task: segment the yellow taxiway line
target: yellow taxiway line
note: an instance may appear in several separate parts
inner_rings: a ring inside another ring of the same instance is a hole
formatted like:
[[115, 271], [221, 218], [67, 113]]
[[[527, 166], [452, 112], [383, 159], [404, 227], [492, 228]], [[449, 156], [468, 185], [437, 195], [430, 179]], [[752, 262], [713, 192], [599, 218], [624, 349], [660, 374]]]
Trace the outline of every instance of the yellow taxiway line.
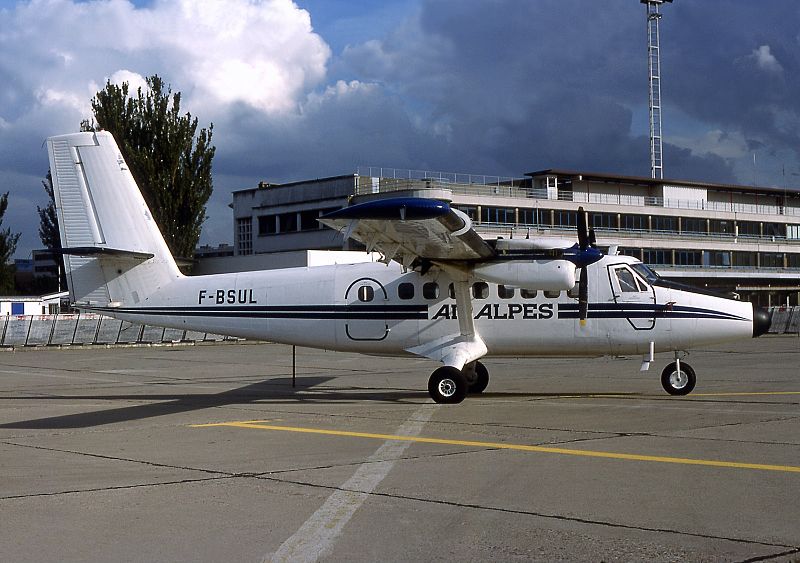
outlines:
[[194, 428], [227, 427], [265, 430], [334, 436], [363, 438], [368, 439], [405, 441], [421, 443], [531, 452], [548, 453], [564, 455], [663, 463], [756, 470], [793, 473], [800, 473], [800, 466], [790, 466], [685, 458], [621, 453], [518, 444], [448, 439], [346, 431], [301, 427], [281, 426], [265, 424], [266, 421], [240, 421], [189, 425]]

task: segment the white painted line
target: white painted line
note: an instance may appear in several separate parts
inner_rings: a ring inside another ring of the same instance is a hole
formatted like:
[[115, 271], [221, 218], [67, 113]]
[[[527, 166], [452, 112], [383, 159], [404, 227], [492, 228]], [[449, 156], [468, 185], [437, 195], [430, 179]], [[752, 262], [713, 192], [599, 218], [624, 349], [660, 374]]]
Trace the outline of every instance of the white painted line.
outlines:
[[[313, 562], [325, 557], [333, 547], [338, 536], [356, 511], [392, 469], [397, 460], [412, 442], [392, 440], [387, 440], [372, 454], [338, 490], [334, 492], [318, 510], [289, 538], [272, 555], [268, 554], [264, 557], [263, 562]], [[396, 433], [405, 436], [417, 436], [431, 417], [438, 406], [434, 404], [425, 404], [403, 423]]]

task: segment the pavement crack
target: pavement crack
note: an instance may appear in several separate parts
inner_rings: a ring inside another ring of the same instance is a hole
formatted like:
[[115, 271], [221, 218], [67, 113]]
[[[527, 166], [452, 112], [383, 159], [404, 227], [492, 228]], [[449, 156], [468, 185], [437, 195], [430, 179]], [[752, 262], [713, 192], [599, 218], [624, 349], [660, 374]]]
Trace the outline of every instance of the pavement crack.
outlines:
[[[441, 499], [425, 498], [394, 493], [368, 492], [336, 486], [326, 485], [304, 481], [283, 479], [267, 475], [254, 476], [261, 479], [309, 487], [353, 493], [364, 494], [370, 497], [376, 497], [425, 503], [457, 508], [527, 516], [560, 521], [564, 521], [638, 531], [670, 534], [687, 537], [694, 537], [703, 539], [727, 541], [749, 545], [788, 549], [785, 554], [800, 552], [799, 548], [791, 545], [718, 535], [672, 529], [628, 524], [598, 519], [585, 518], [527, 510], [452, 501]], [[779, 553], [767, 557], [766, 559], [780, 557]], [[763, 559], [750, 559], [749, 561], [759, 561]]]
[[153, 467], [175, 469], [179, 470], [194, 471], [216, 475], [220, 475], [230, 477], [237, 475], [251, 475], [249, 474], [240, 474], [223, 471], [162, 463], [138, 459], [87, 452], [65, 449], [40, 446], [15, 442], [7, 440], [0, 440], [0, 443], [13, 446], [51, 452], [56, 452], [107, 460], [135, 463]]
[[221, 480], [244, 477], [250, 477], [250, 475], [221, 475], [214, 477], [207, 477], [191, 479], [186, 479], [149, 483], [142, 483], [127, 485], [121, 485], [91, 488], [56, 491], [41, 493], [33, 493], [14, 495], [0, 496], [0, 501], [13, 500], [42, 497], [52, 497], [66, 495], [123, 490], [178, 485]]
[[796, 547], [796, 548], [781, 552], [773, 554], [757, 557], [750, 558], [743, 560], [737, 563], [753, 563], [772, 560], [796, 554], [800, 553], [800, 547]]

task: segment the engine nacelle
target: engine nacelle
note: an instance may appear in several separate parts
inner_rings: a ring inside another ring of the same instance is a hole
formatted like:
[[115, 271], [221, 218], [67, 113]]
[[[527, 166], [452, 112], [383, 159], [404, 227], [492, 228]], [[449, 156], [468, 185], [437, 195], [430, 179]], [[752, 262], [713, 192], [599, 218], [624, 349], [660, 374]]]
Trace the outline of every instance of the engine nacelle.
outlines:
[[558, 291], [572, 289], [576, 283], [576, 266], [568, 260], [560, 260], [549, 259], [545, 260], [509, 260], [476, 265], [474, 269], [474, 276], [489, 282], [532, 290], [543, 290]]

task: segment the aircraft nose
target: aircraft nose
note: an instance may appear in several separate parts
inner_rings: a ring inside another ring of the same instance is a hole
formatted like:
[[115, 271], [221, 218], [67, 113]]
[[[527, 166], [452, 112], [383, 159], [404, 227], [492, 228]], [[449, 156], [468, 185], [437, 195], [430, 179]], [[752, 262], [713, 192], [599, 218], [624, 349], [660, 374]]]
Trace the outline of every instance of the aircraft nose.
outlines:
[[753, 306], [753, 338], [758, 337], [768, 332], [771, 325], [771, 316], [768, 310], [762, 307]]

